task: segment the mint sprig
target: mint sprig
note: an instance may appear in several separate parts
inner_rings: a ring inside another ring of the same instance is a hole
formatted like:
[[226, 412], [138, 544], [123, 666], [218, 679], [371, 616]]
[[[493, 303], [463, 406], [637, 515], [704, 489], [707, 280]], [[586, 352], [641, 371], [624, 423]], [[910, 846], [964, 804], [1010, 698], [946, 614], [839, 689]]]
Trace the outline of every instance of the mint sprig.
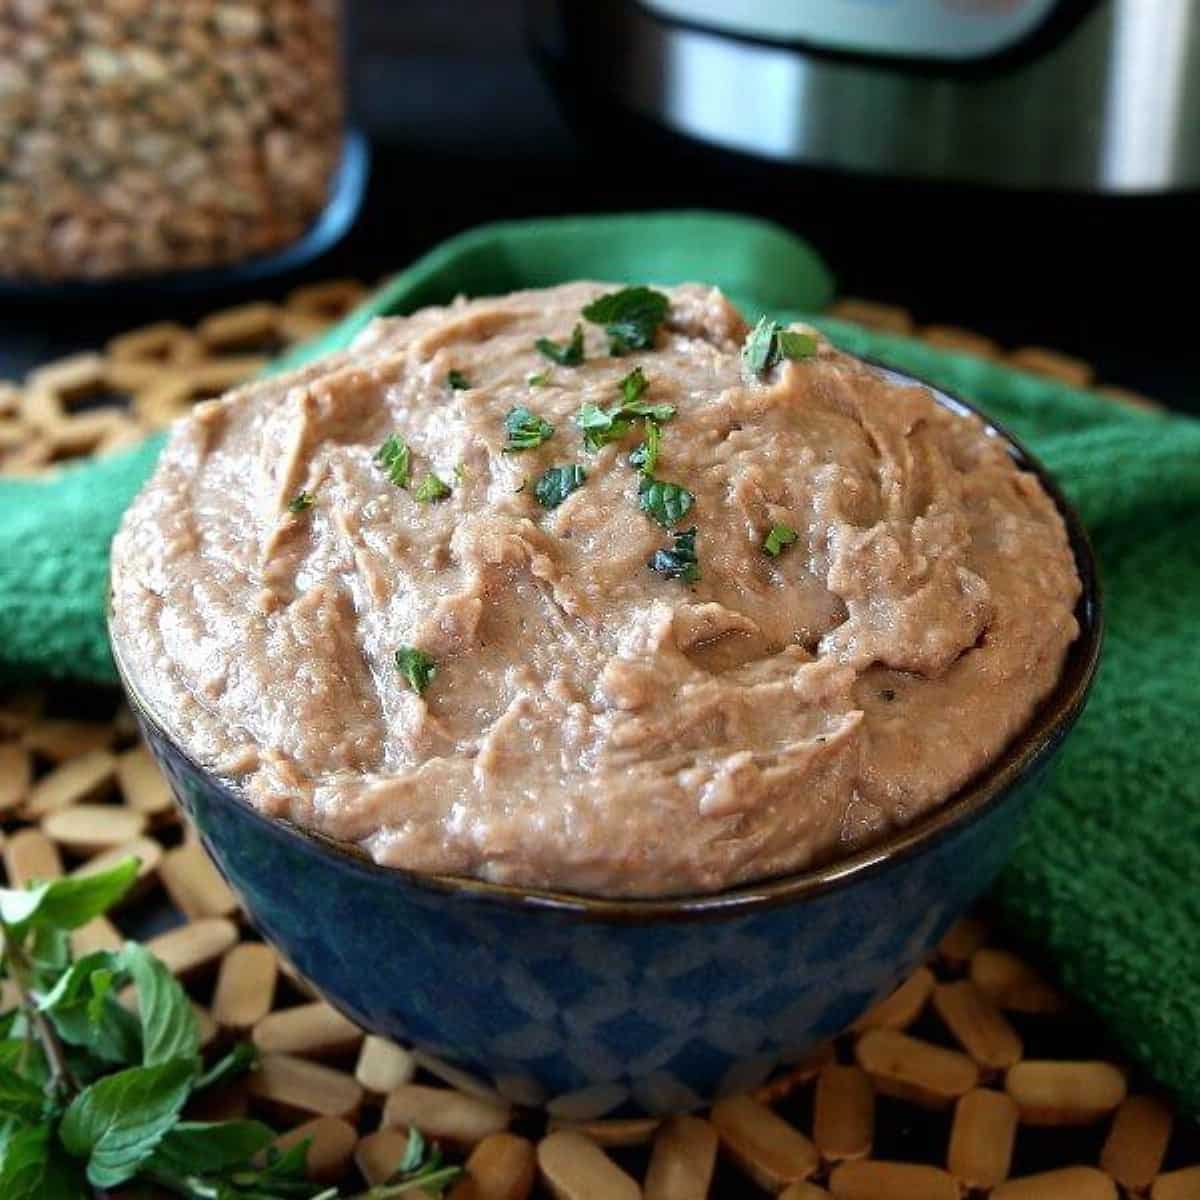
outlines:
[[[226, 1082], [254, 1065], [254, 1048], [240, 1045], [205, 1071], [192, 1006], [181, 985], [148, 949], [132, 941], [116, 952], [100, 951], [73, 959], [68, 932], [101, 915], [127, 892], [138, 872], [132, 858], [109, 871], [82, 878], [66, 878], [20, 890], [0, 888], [0, 936], [4, 948], [0, 971], [15, 991], [16, 1005], [0, 1015], [0, 1196], [7, 1200], [89, 1200], [93, 1190], [143, 1184], [192, 1200], [338, 1200], [342, 1194], [307, 1179], [305, 1142], [282, 1154], [273, 1148], [274, 1131], [254, 1120], [202, 1123], [180, 1118], [190, 1097], [207, 1087]], [[395, 1181], [366, 1191], [353, 1200], [389, 1200], [416, 1186], [437, 1197], [462, 1171], [446, 1165], [416, 1134], [397, 1165]], [[136, 1016], [115, 999], [126, 986], [137, 990]]]

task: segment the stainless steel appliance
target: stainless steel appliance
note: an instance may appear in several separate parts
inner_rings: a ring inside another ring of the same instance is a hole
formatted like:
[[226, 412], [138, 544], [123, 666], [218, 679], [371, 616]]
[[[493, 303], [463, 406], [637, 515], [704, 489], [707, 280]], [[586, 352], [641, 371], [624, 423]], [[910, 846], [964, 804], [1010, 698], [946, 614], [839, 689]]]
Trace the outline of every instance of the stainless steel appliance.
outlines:
[[1159, 194], [1200, 187], [1200, 0], [642, 0], [528, 0], [532, 37], [570, 87], [588, 91], [687, 140], [779, 163], [1015, 188], [1082, 192]]

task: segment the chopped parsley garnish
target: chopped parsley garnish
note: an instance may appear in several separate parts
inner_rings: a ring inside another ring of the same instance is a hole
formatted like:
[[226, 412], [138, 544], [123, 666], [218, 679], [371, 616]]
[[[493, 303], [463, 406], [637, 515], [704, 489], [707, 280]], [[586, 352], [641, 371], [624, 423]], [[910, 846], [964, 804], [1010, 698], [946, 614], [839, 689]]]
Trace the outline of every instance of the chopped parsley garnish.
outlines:
[[675, 407], [665, 403], [654, 403], [639, 399], [649, 385], [640, 366], [620, 380], [622, 401], [607, 410], [590, 403], [582, 405], [575, 422], [583, 432], [585, 448], [594, 452], [604, 445], [623, 436], [635, 420], [642, 419], [654, 422], [666, 422], [675, 415]]
[[454, 390], [465, 390], [470, 388], [471, 384], [467, 376], [462, 372], [456, 369], [448, 371], [447, 382], [450, 388]]
[[289, 511], [294, 514], [299, 514], [311, 508], [315, 502], [312, 493], [306, 490], [301, 490], [287, 505]]
[[504, 420], [506, 439], [503, 449], [508, 452], [516, 452], [536, 448], [549, 439], [554, 433], [554, 426], [524, 406], [517, 406], [509, 410]]
[[549, 369], [543, 371], [531, 374], [527, 377], [526, 381], [529, 387], [544, 387], [550, 382], [551, 376]]
[[559, 343], [544, 337], [536, 339], [535, 347], [541, 354], [558, 364], [564, 366], [577, 366], [584, 361], [584, 338], [582, 324], [576, 323], [569, 342]]
[[796, 530], [784, 524], [776, 524], [771, 527], [763, 542], [763, 550], [772, 557], [776, 557], [788, 546], [797, 540], [798, 535]]
[[628, 459], [629, 465], [641, 470], [644, 475], [651, 476], [657, 466], [661, 437], [661, 426], [655, 421], [648, 421], [645, 428], [645, 437], [642, 443], [631, 452]]
[[690, 491], [674, 483], [654, 479], [644, 474], [639, 486], [639, 508], [666, 528], [677, 523], [692, 507], [695, 498]]
[[658, 549], [648, 564], [650, 568], [670, 578], [677, 578], [689, 583], [695, 582], [701, 577], [695, 547], [696, 527], [674, 534], [674, 546], [670, 549]]
[[464, 463], [460, 462], [454, 467], [454, 475], [456, 483], [461, 487], [467, 478], [467, 471]]
[[816, 337], [811, 334], [783, 329], [778, 323], [764, 315], [747, 337], [742, 350], [743, 375], [749, 382], [760, 377], [783, 358], [798, 360], [811, 357], [817, 353], [818, 345]]
[[374, 460], [384, 471], [393, 484], [402, 488], [407, 488], [411, 474], [411, 451], [402, 438], [394, 434], [388, 437], [374, 455]]
[[644, 286], [624, 288], [597, 298], [581, 311], [586, 320], [603, 326], [608, 337], [610, 353], [616, 356], [627, 354], [630, 350], [652, 348], [658, 327], [665, 319], [669, 306], [669, 299], [664, 294]]
[[436, 674], [437, 669], [433, 659], [417, 648], [407, 645], [402, 645], [395, 651], [395, 665], [411, 688], [419, 695], [425, 691]]
[[535, 486], [535, 495], [540, 504], [547, 509], [555, 508], [584, 483], [587, 477], [584, 468], [575, 463], [550, 468], [541, 475]]
[[413, 494], [415, 500], [422, 503], [436, 502], [451, 495], [451, 488], [433, 473], [428, 473], [415, 490]]

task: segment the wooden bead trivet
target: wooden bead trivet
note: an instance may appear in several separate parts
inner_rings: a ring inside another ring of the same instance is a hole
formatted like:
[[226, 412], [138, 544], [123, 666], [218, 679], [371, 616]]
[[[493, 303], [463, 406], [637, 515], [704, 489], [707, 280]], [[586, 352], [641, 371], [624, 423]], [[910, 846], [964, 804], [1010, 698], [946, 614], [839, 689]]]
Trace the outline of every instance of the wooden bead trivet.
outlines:
[[[1111, 1053], [1097, 1024], [975, 916], [963, 919], [946, 936], [932, 960], [839, 1038], [749, 1095], [722, 1100], [706, 1117], [606, 1119], [571, 1124], [509, 1107], [484, 1084], [435, 1059], [364, 1033], [315, 996], [247, 926], [227, 885], [186, 831], [124, 705], [111, 692], [53, 690], [0, 697], [0, 851], [9, 884], [101, 867], [131, 853], [144, 863], [138, 886], [119, 911], [75, 932], [76, 953], [119, 946], [125, 934], [141, 937], [189, 987], [208, 1048], [249, 1037], [262, 1054], [258, 1072], [196, 1102], [195, 1119], [218, 1120], [253, 1113], [278, 1127], [282, 1146], [310, 1137], [309, 1168], [320, 1181], [354, 1188], [382, 1182], [395, 1168], [413, 1120], [468, 1170], [451, 1200], [523, 1200], [531, 1194], [569, 1200], [697, 1200], [745, 1195], [750, 1182], [787, 1200], [952, 1200], [985, 1193], [998, 1200], [1113, 1200], [1121, 1194], [1171, 1200], [1200, 1198], [1200, 1132]], [[362, 284], [335, 281], [296, 290], [283, 303], [255, 303], [213, 314], [192, 330], [166, 321], [115, 337], [103, 354], [82, 354], [36, 370], [21, 387], [0, 383], [0, 473], [42, 473], [60, 461], [120, 449], [170, 421], [195, 400], [248, 379], [274, 352], [323, 330], [364, 295]], [[1030, 348], [1005, 356], [988, 338], [942, 325], [918, 330], [906, 310], [844, 300], [832, 312], [876, 328], [920, 336], [941, 347], [998, 359], [1077, 385], [1092, 384], [1091, 368], [1056, 353]], [[1115, 399], [1146, 405], [1151, 401], [1113, 389]]]

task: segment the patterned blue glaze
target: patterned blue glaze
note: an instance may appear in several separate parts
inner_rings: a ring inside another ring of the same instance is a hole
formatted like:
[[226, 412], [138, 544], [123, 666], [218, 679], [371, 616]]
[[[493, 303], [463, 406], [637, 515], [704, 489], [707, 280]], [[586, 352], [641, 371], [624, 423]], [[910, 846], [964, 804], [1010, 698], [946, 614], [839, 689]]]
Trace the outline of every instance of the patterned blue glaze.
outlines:
[[341, 1010], [368, 1029], [404, 1041], [481, 1076], [514, 1102], [547, 1104], [560, 1115], [593, 1116], [631, 1105], [655, 1112], [692, 1108], [721, 1093], [755, 1086], [774, 1069], [846, 1027], [863, 1009], [898, 983], [991, 881], [1012, 848], [1026, 803], [1060, 738], [1043, 745], [1012, 785], [971, 816], [823, 891], [689, 915], [668, 908], [659, 917], [604, 915], [582, 901], [573, 908], [433, 882], [379, 867], [261, 815], [224, 783], [188, 759], [143, 712], [143, 730], [179, 801], [261, 932]]

